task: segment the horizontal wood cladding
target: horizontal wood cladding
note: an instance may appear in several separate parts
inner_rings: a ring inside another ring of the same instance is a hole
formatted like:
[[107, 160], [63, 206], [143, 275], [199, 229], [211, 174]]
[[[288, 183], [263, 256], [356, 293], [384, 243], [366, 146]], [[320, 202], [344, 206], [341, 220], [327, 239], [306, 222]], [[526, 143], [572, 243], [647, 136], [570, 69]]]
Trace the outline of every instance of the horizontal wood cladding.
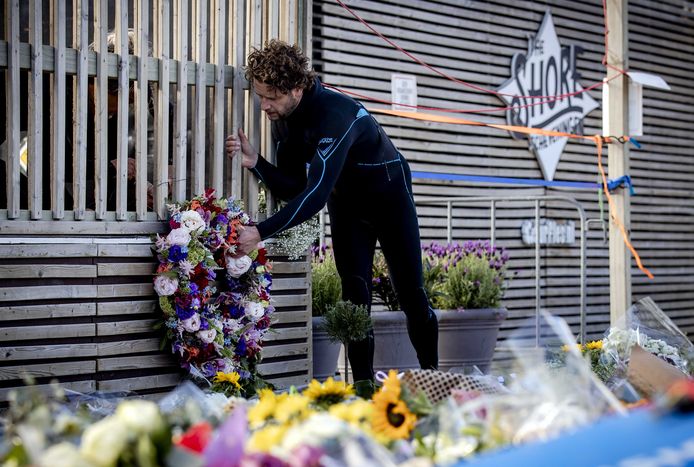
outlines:
[[[645, 264], [656, 277], [648, 280], [632, 263], [632, 291], [634, 301], [649, 295], [691, 339], [694, 335], [694, 321], [690, 318], [694, 303], [694, 177], [692, 153], [694, 114], [694, 21], [684, 1], [629, 0], [629, 69], [659, 74], [673, 88], [669, 91], [643, 88], [643, 136], [637, 137], [643, 148], [630, 147], [630, 172], [636, 193], [631, 198], [631, 239]], [[583, 87], [600, 82], [607, 73], [601, 63], [604, 52], [602, 6], [601, 2], [560, 0], [533, 1], [385, 0], [379, 2], [355, 0], [345, 3], [381, 33], [423, 61], [471, 85], [494, 90], [510, 77], [512, 55], [527, 52], [529, 34], [535, 34], [546, 10], [551, 10], [560, 45], [575, 45], [583, 49], [576, 62]], [[387, 101], [391, 99], [391, 73], [405, 73], [417, 76], [418, 105], [460, 110], [499, 108], [506, 105], [497, 97], [448, 80], [418, 64], [379, 38], [332, 0], [314, 1], [314, 64], [324, 82], [360, 94]], [[419, 121], [373, 113], [410, 163], [412, 171], [471, 176], [542, 179], [542, 171], [526, 140], [513, 140], [507, 132], [491, 128]], [[413, 184], [414, 199], [477, 196], [568, 196], [579, 202], [590, 222], [586, 230], [586, 328], [590, 338], [599, 338], [609, 326], [609, 249], [603, 229], [609, 217], [606, 206], [601, 210], [597, 189], [581, 190], [484, 182], [452, 181], [414, 177]], [[503, 303], [511, 313], [502, 327], [501, 338], [505, 339], [535, 316], [535, 253], [533, 245], [522, 244], [520, 223], [534, 218], [533, 202], [523, 204], [498, 204], [496, 211], [495, 237], [498, 245], [509, 249], [509, 269], [515, 273]], [[540, 251], [540, 307], [567, 319], [575, 335], [579, 329], [579, 243], [569, 247], [542, 247]], [[568, 141], [553, 180], [595, 183], [599, 181], [598, 158], [593, 142]], [[453, 209], [452, 238], [459, 241], [490, 238], [489, 204], [462, 205]], [[417, 202], [422, 242], [446, 242], [446, 207]], [[578, 232], [578, 217], [569, 207], [542, 203], [540, 216], [557, 220], [574, 220]], [[481, 122], [506, 124], [505, 111], [454, 115]], [[602, 133], [602, 111], [599, 107], [584, 119], [584, 134]], [[383, 108], [389, 105], [363, 99], [367, 108]], [[597, 102], [603, 100], [599, 87], [588, 92]], [[608, 146], [602, 160], [607, 172]]]
[[[162, 333], [154, 328], [161, 315], [152, 286], [152, 276], [156, 268], [149, 237], [71, 237], [61, 236], [0, 236], [0, 256], [5, 257], [0, 269], [0, 402], [6, 401], [10, 389], [22, 386], [24, 376], [32, 376], [46, 390], [50, 381], [56, 379], [70, 389], [82, 392], [99, 391], [130, 391], [146, 394], [165, 392], [178, 384], [184, 376], [169, 348], [160, 349]], [[293, 261], [271, 256], [273, 263], [273, 303], [276, 308], [273, 322], [277, 329], [268, 336], [259, 372], [278, 387], [307, 384], [311, 376], [310, 359], [310, 266], [306, 260]]]

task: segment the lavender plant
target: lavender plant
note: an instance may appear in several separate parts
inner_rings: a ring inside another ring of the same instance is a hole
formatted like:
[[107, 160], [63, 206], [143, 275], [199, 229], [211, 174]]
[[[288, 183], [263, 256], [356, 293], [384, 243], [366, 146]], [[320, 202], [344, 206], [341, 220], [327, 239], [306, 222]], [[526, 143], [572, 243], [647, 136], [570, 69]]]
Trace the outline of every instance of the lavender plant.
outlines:
[[423, 247], [423, 261], [424, 285], [434, 308], [443, 309], [491, 308], [499, 306], [507, 283], [507, 267], [508, 255], [504, 249], [497, 248], [488, 241], [467, 241], [463, 244], [455, 243], [446, 245], [432, 244]]

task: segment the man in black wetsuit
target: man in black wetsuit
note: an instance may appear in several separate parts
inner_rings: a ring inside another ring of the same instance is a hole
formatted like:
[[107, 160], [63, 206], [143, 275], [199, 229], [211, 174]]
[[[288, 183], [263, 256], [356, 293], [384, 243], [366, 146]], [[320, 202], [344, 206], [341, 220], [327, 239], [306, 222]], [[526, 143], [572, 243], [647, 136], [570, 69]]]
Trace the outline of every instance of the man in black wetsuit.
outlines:
[[[261, 109], [278, 130], [277, 168], [258, 155], [241, 129], [226, 140], [226, 153], [231, 157], [241, 151], [243, 165], [268, 187], [272, 194], [289, 202], [282, 209], [266, 220], [241, 232], [239, 240], [241, 253], [253, 250], [259, 241], [272, 237], [311, 218], [327, 203], [331, 224], [332, 243], [337, 267], [341, 279], [343, 299], [359, 304], [371, 305], [372, 262], [377, 242], [381, 245], [401, 307], [407, 316], [409, 334], [422, 368], [435, 369], [438, 364], [438, 324], [423, 287], [419, 228], [412, 192], [409, 166], [376, 121], [361, 104], [347, 96], [325, 89], [309, 66], [308, 59], [298, 48], [273, 39], [263, 49], [253, 51], [248, 58], [246, 76], [260, 100]], [[349, 344], [349, 358], [355, 381], [373, 379], [374, 336], [370, 334], [366, 340]]]

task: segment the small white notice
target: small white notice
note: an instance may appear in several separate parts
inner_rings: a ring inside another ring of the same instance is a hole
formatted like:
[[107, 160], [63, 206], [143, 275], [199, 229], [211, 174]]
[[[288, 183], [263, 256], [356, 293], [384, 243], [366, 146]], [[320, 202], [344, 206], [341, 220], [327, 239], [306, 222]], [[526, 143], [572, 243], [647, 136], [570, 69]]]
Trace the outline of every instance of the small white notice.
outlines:
[[402, 111], [416, 111], [417, 99], [417, 87], [416, 76], [403, 74], [391, 74], [391, 93], [392, 109]]

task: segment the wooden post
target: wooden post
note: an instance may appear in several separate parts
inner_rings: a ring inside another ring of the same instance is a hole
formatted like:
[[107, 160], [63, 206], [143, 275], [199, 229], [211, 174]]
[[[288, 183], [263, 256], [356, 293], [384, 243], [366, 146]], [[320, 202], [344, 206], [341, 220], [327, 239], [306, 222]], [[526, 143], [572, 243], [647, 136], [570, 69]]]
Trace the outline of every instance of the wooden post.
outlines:
[[[611, 220], [609, 235], [610, 295], [610, 315], [612, 324], [620, 322], [631, 303], [631, 257], [617, 225]], [[617, 68], [625, 70], [628, 66], [628, 27], [627, 0], [607, 0], [607, 18], [608, 38], [607, 63]], [[606, 135], [613, 136], [628, 135], [628, 77], [623, 75], [606, 83], [607, 87], [603, 104], [603, 126]], [[609, 179], [616, 179], [629, 172], [629, 151], [626, 145], [615, 143], [608, 146]], [[619, 187], [611, 194], [615, 205], [616, 216], [628, 232], [630, 231], [630, 201], [625, 187]]]

